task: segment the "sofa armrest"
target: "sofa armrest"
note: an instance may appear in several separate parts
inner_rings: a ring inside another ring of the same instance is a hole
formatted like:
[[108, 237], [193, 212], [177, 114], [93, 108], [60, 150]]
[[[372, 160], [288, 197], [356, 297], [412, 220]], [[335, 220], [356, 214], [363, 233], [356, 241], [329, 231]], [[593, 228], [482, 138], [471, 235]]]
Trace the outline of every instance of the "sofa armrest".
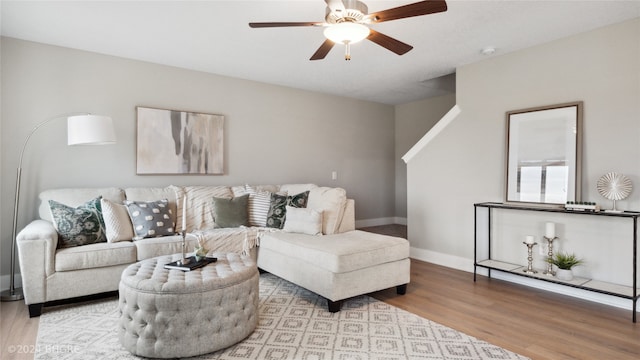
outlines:
[[355, 203], [354, 199], [347, 199], [347, 203], [346, 203], [341, 222], [337, 232], [335, 233], [342, 233], [355, 230]]
[[46, 278], [54, 273], [55, 257], [58, 239], [58, 235], [52, 223], [45, 220], [35, 220], [26, 226], [16, 237], [23, 290], [26, 304], [40, 303], [45, 301], [46, 297]]

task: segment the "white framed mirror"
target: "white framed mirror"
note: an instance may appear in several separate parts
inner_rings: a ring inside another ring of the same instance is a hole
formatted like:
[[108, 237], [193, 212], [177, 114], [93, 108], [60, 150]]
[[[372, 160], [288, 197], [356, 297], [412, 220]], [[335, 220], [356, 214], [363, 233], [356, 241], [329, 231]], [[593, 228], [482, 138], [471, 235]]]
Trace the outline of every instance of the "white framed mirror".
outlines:
[[564, 205], [567, 201], [581, 201], [581, 161], [582, 101], [555, 105], [510, 111], [506, 113], [506, 151], [506, 203], [528, 203], [550, 205]]

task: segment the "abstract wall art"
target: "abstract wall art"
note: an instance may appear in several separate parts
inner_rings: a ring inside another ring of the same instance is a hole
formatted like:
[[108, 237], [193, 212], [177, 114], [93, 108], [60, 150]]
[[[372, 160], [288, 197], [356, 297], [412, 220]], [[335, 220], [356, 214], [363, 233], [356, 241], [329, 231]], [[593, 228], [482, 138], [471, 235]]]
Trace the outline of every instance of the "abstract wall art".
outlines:
[[220, 115], [141, 107], [136, 107], [137, 121], [137, 146], [136, 171], [137, 175], [170, 174], [219, 175], [224, 174], [224, 116]]

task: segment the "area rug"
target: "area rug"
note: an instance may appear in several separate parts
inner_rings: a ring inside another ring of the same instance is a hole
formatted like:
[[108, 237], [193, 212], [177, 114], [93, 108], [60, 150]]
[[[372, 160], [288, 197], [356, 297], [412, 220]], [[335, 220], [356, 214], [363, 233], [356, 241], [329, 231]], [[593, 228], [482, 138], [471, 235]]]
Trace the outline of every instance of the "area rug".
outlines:
[[[270, 274], [262, 274], [260, 278], [260, 319], [257, 329], [242, 342], [220, 351], [192, 358], [197, 359], [239, 359], [322, 360], [340, 359], [347, 360], [401, 359], [528, 359], [519, 355], [410, 313], [367, 296], [361, 296], [345, 301], [340, 313], [327, 312], [325, 300], [315, 294]], [[54, 359], [100, 360], [109, 359], [143, 359], [132, 355], [121, 347], [116, 330], [119, 317], [116, 298], [45, 309], [45, 313], [40, 317], [35, 356], [35, 360]]]

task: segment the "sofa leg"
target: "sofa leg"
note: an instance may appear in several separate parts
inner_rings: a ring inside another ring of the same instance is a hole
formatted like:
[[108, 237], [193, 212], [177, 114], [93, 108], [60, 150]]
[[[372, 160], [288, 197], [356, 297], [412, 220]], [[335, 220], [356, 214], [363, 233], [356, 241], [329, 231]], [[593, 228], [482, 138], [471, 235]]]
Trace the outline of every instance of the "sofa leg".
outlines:
[[396, 286], [396, 291], [398, 295], [405, 295], [407, 290], [407, 285], [409, 284], [402, 284], [404, 285], [400, 285]]
[[37, 317], [38, 317], [41, 315], [44, 303], [38, 303], [36, 304], [30, 304], [28, 305], [29, 315], [30, 318]]
[[335, 302], [328, 299], [327, 300], [328, 308], [329, 312], [334, 313], [339, 312], [341, 308], [342, 302], [342, 300], [336, 301]]

